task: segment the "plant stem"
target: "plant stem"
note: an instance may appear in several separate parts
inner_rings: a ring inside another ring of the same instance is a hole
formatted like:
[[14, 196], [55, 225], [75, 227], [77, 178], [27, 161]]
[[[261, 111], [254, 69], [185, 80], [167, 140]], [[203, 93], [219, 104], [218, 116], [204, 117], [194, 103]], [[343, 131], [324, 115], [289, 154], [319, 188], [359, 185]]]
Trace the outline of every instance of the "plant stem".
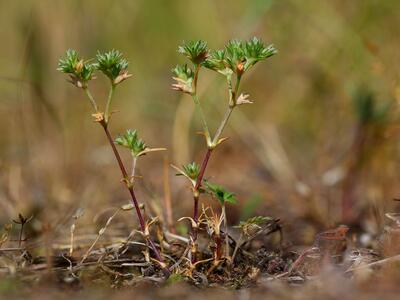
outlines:
[[227, 221], [226, 208], [225, 203], [222, 207], [222, 212], [224, 219], [225, 237], [225, 256], [228, 257], [230, 256], [229, 237]]
[[207, 149], [207, 151], [202, 163], [199, 174], [196, 181], [196, 185], [195, 185], [194, 189], [198, 191], [201, 186], [202, 181], [205, 173], [206, 168], [212, 152], [214, 150], [212, 149]]
[[135, 173], [137, 162], [137, 157], [135, 156], [133, 156], [132, 164], [131, 177], [131, 183], [135, 182], [134, 181]]
[[[191, 233], [194, 245], [195, 244], [196, 244], [198, 232], [198, 228], [199, 210], [198, 205], [199, 207], [199, 190], [201, 186], [202, 180], [204, 176], [207, 165], [211, 155], [213, 149], [209, 148], [208, 148], [205, 156], [203, 160], [199, 174], [197, 178], [196, 183], [193, 189], [194, 207], [193, 215], [193, 219], [197, 225], [196, 227], [192, 227], [192, 231]], [[195, 263], [197, 259], [196, 256], [196, 252], [192, 254], [192, 263]]]
[[197, 85], [199, 73], [201, 66], [202, 65], [196, 64], [195, 67], [194, 79], [193, 82], [194, 94], [197, 94]]
[[111, 88], [110, 88], [108, 97], [105, 110], [105, 122], [108, 123], [109, 121], [110, 115], [110, 111], [111, 103], [112, 101], [115, 88], [115, 85], [113, 84], [111, 84]]
[[174, 233], [175, 235], [176, 231], [173, 225], [173, 213], [172, 208], [171, 193], [169, 177], [169, 160], [167, 155], [164, 156], [163, 169], [163, 177], [164, 195], [163, 200], [165, 207], [165, 217], [168, 229], [173, 233]]
[[236, 256], [237, 252], [241, 245], [243, 237], [243, 233], [241, 233], [237, 242], [236, 243], [234, 251], [232, 255], [232, 259], [231, 257], [232, 264], [234, 264], [234, 260]]
[[[233, 92], [232, 86], [232, 82], [230, 77], [227, 78], [229, 93], [229, 106], [220, 125], [217, 130], [216, 134], [212, 140], [210, 134], [202, 108], [199, 100], [197, 94], [197, 82], [198, 72], [200, 67], [197, 66], [195, 71], [194, 88], [194, 93], [192, 96], [195, 103], [196, 107], [199, 112], [207, 142], [208, 149], [202, 163], [200, 171], [193, 189], [194, 207], [193, 215], [193, 219], [197, 225], [196, 227], [192, 227], [192, 231], [191, 233], [195, 251], [197, 250], [196, 244], [198, 232], [199, 204], [199, 192], [205, 171], [212, 152], [214, 148], [218, 145], [218, 141], [231, 115], [233, 110], [236, 105], [235, 101], [239, 88], [241, 77], [239, 74], [236, 79], [235, 89]], [[192, 263], [196, 263], [196, 251], [192, 255]], [[227, 242], [227, 251], [229, 256], [229, 242]], [[227, 232], [227, 226], [226, 229]]]
[[[115, 156], [124, 179], [126, 184], [126, 186], [129, 192], [137, 214], [142, 232], [145, 232], [146, 227], [144, 219], [134, 192], [133, 187], [130, 183], [127, 172], [112, 138], [107, 126], [108, 124], [103, 120], [100, 124], [103, 128], [107, 137], [107, 138]], [[156, 258], [159, 262], [163, 263], [163, 259], [159, 251], [150, 237], [145, 237], [146, 241], [154, 253]], [[163, 266], [163, 270], [166, 276], [169, 276], [170, 274], [169, 270]]]
[[25, 223], [21, 223], [21, 226], [19, 234], [19, 246], [17, 247], [21, 248], [23, 233]]
[[88, 87], [84, 88], [84, 90], [90, 101], [96, 113], [98, 112], [98, 108], [97, 104], [94, 99], [88, 88], [86, 88]]
[[192, 95], [195, 105], [195, 106], [200, 116], [205, 137], [206, 137], [207, 145], [211, 142], [211, 138], [209, 130], [205, 117], [204, 112], [201, 105], [200, 101], [198, 98], [197, 94], [193, 94], [193, 97]]
[[217, 131], [212, 142], [213, 145], [217, 145], [219, 139], [230, 117], [233, 111], [234, 107], [235, 106], [229, 106], [219, 127], [217, 130]]

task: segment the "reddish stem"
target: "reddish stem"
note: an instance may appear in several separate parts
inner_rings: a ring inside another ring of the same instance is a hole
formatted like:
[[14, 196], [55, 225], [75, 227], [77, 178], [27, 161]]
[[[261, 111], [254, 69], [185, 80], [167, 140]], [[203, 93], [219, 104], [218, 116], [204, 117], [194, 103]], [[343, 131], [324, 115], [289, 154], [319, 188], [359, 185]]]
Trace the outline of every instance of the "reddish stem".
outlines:
[[[209, 160], [213, 149], [209, 148], [207, 151], [202, 163], [200, 171], [198, 176], [196, 182], [193, 192], [194, 198], [194, 206], [193, 219], [198, 225], [199, 213], [199, 191], [205, 172]], [[192, 231], [191, 236], [192, 234], [193, 243], [196, 243], [197, 239], [198, 231], [198, 227], [192, 227]], [[196, 253], [192, 253], [192, 263], [196, 262], [197, 258]]]
[[200, 171], [196, 181], [195, 190], [197, 190], [200, 188], [205, 171], [212, 151], [213, 150], [209, 148], [207, 151], [202, 163]]
[[[128, 174], [123, 163], [119, 153], [115, 145], [110, 133], [106, 122], [104, 121], [100, 122], [100, 124], [103, 128], [107, 137], [107, 138], [115, 156], [124, 179], [125, 180], [129, 180]], [[136, 197], [132, 186], [126, 184], [128, 190], [131, 196], [131, 199], [134, 205], [139, 221], [142, 232], [145, 232], [146, 227], [144, 219], [141, 211]], [[163, 258], [161, 256], [159, 251], [152, 240], [147, 236], [146, 241], [154, 253], [158, 261], [163, 262]], [[166, 275], [169, 276], [169, 270], [163, 266], [163, 270]]]

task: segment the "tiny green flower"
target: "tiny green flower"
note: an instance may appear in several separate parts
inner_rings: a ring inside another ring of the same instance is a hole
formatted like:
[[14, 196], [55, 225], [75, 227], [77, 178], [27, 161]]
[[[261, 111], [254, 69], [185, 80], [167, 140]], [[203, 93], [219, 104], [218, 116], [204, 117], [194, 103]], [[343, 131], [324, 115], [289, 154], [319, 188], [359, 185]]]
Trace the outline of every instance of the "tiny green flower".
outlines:
[[237, 200], [234, 194], [229, 192], [223, 187], [219, 185], [215, 184], [212, 184], [206, 181], [205, 184], [207, 191], [210, 193], [219, 201], [221, 205], [224, 205], [225, 203], [236, 204]]
[[95, 67], [107, 76], [111, 81], [113, 85], [117, 85], [133, 75], [129, 74], [127, 69], [129, 64], [127, 60], [123, 57], [122, 53], [117, 50], [113, 50], [104, 53], [98, 52], [96, 56], [96, 60]]
[[243, 50], [245, 57], [246, 62], [244, 68], [245, 71], [252, 67], [255, 64], [260, 61], [267, 59], [267, 58], [272, 56], [277, 53], [277, 51], [272, 44], [267, 47], [265, 47], [261, 40], [255, 37], [251, 39], [243, 44]]
[[232, 70], [228, 67], [226, 60], [226, 51], [224, 50], [212, 50], [206, 60], [204, 61], [203, 66], [214, 71], [216, 71], [226, 76], [228, 76], [232, 74]]
[[[271, 45], [266, 47], [259, 38], [254, 37], [248, 41], [232, 40], [227, 43], [224, 50], [211, 51], [209, 55], [203, 64], [206, 67], [225, 75], [230, 75], [232, 72], [241, 75], [248, 70], [258, 62], [263, 60], [277, 53], [277, 50]], [[227, 69], [231, 71], [227, 73]]]
[[242, 41], [236, 40], [230, 40], [225, 47], [226, 51], [226, 62], [229, 67], [234, 73], [241, 74], [244, 72], [245, 55], [243, 50], [244, 46]]
[[194, 41], [189, 41], [178, 47], [178, 52], [184, 55], [195, 64], [198, 65], [204, 62], [208, 56], [208, 52], [207, 43], [201, 40], [198, 40]]
[[193, 162], [183, 166], [184, 173], [191, 179], [194, 180], [196, 180], [200, 172], [200, 166], [195, 162]]
[[182, 169], [176, 166], [171, 164], [171, 167], [175, 169], [177, 172], [176, 176], [183, 176], [187, 178], [191, 183], [193, 187], [196, 185], [196, 182], [200, 172], [200, 167], [196, 162], [192, 162], [182, 166]]
[[121, 135], [115, 139], [115, 144], [116, 144], [129, 149], [131, 152], [133, 156], [137, 157], [147, 149], [147, 146], [143, 140], [138, 137], [137, 130], [134, 130], [128, 129], [124, 135]]
[[93, 76], [95, 69], [94, 65], [87, 62], [80, 58], [78, 52], [74, 50], [70, 49], [66, 51], [65, 57], [60, 59], [59, 61], [57, 70], [61, 72], [65, 73], [69, 75], [72, 83], [76, 86], [80, 88], [86, 88], [88, 82], [94, 78]]
[[194, 73], [192, 69], [185, 64], [186, 65], [178, 65], [173, 69], [172, 70], [173, 76], [174, 74], [173, 79], [177, 82], [173, 84], [172, 85], [172, 89], [177, 91], [181, 91], [188, 94], [192, 94], [193, 92], [193, 87]]

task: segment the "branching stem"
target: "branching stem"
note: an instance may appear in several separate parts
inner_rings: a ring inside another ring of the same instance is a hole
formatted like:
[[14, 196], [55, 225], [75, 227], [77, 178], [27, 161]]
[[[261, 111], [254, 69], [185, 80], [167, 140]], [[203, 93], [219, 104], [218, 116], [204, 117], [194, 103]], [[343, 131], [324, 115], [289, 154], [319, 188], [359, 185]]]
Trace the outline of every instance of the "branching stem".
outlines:
[[97, 104], [92, 95], [87, 87], [85, 88], [84, 89], [84, 90], [91, 103], [92, 107], [93, 106], [95, 113], [99, 112]]
[[[106, 135], [108, 141], [112, 149], [123, 177], [123, 179], [131, 197], [131, 199], [135, 208], [137, 216], [139, 220], [141, 231], [144, 233], [146, 229], [146, 226], [143, 215], [140, 209], [136, 196], [134, 192], [133, 187], [127, 172], [120, 155], [116, 147], [112, 137], [108, 129], [108, 120], [104, 119], [99, 122], [102, 127]], [[144, 236], [147, 244], [153, 252], [157, 259], [162, 265], [163, 259], [159, 251], [154, 243], [150, 237]], [[107, 103], [105, 117], [109, 116], [109, 108], [112, 100], [113, 92], [116, 87], [112, 85]], [[89, 90], [85, 89], [86, 93], [93, 104], [95, 102]], [[167, 267], [163, 267], [163, 272], [167, 277], [171, 274]], [[97, 106], [94, 106], [95, 110], [97, 110]]]
[[200, 101], [196, 93], [192, 95], [195, 105], [196, 108], [199, 114], [201, 120], [204, 133], [207, 143], [208, 145], [211, 141], [211, 137], [210, 133], [205, 117], [204, 112], [201, 105]]
[[115, 85], [113, 84], [111, 84], [111, 88], [110, 88], [108, 97], [105, 110], [105, 122], [107, 123], [109, 122], [110, 114], [110, 110], [112, 101], [115, 88]]
[[[238, 93], [241, 77], [240, 75], [237, 76], [234, 90], [233, 91], [231, 76], [227, 77], [228, 88], [229, 92], [229, 106], [217, 130], [213, 139], [211, 139], [210, 133], [207, 124], [200, 102], [197, 95], [197, 82], [199, 67], [196, 67], [195, 72], [193, 99], [202, 121], [204, 133], [205, 133], [208, 148], [202, 163], [199, 175], [197, 178], [196, 183], [193, 189], [194, 206], [193, 215], [193, 220], [196, 222], [197, 226], [192, 228], [191, 234], [194, 245], [193, 249], [196, 251], [197, 247], [198, 224], [199, 212], [198, 208], [199, 204], [200, 189], [205, 172], [212, 152], [218, 145], [219, 140], [236, 104], [237, 93]], [[196, 263], [196, 253], [192, 253], [192, 263]], [[226, 252], [229, 257], [229, 243], [227, 239]], [[227, 232], [227, 226], [226, 215], [224, 215], [225, 229]]]

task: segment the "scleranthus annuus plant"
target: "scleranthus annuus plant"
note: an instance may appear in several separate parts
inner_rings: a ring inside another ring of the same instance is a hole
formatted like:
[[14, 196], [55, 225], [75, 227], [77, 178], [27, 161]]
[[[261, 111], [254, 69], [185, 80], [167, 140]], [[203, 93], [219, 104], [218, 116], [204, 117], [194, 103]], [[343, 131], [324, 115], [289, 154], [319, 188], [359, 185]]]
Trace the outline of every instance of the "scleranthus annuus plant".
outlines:
[[[144, 215], [138, 202], [134, 191], [135, 175], [135, 170], [138, 158], [150, 152], [164, 150], [164, 148], [149, 148], [143, 140], [139, 138], [137, 131], [128, 129], [125, 134], [119, 136], [114, 141], [110, 133], [109, 128], [110, 118], [112, 113], [111, 106], [114, 92], [117, 86], [127, 79], [132, 76], [128, 71], [129, 63], [118, 50], [112, 50], [108, 52], [98, 52], [94, 60], [83, 60], [75, 50], [67, 50], [65, 57], [59, 60], [58, 70], [69, 75], [72, 83], [77, 87], [83, 89], [87, 96], [93, 108], [93, 113], [94, 121], [98, 123], [103, 128], [109, 143], [115, 156], [123, 177], [123, 181], [129, 193], [140, 224], [141, 233], [148, 246], [153, 252], [157, 261], [167, 276], [169, 276], [170, 272], [164, 262], [159, 250], [149, 235], [151, 225], [154, 224], [156, 219], [146, 221]], [[99, 71], [109, 78], [110, 84], [109, 94], [105, 104], [105, 111], [101, 110], [89, 89], [89, 82], [94, 79], [94, 71]], [[122, 160], [116, 145], [121, 146], [130, 150], [132, 157], [132, 168], [130, 176]]]
[[[180, 218], [191, 222], [191, 232], [189, 239], [175, 235], [179, 239], [189, 243], [184, 255], [168, 269], [162, 255], [164, 245], [169, 243], [163, 238], [165, 232], [157, 217], [146, 219], [144, 206], [139, 204], [135, 194], [136, 178], [135, 170], [139, 159], [150, 152], [165, 150], [164, 148], [150, 148], [134, 129], [129, 129], [115, 138], [111, 136], [109, 128], [112, 112], [112, 103], [114, 92], [119, 85], [132, 76], [128, 70], [129, 64], [120, 51], [98, 52], [94, 59], [85, 60], [74, 50], [68, 50], [64, 57], [60, 59], [58, 70], [69, 75], [72, 84], [85, 92], [93, 108], [93, 118], [103, 129], [120, 169], [122, 176], [122, 180], [130, 195], [133, 203], [129, 206], [123, 206], [122, 210], [135, 209], [140, 226], [140, 232], [148, 247], [154, 254], [154, 261], [158, 262], [167, 277], [170, 275], [171, 270], [179, 270], [181, 267], [179, 262], [188, 261], [187, 270], [182, 273], [192, 274], [197, 265], [206, 263], [212, 260], [213, 264], [208, 270], [207, 274], [211, 273], [222, 261], [233, 262], [241, 243], [241, 239], [237, 244], [231, 256], [226, 208], [228, 204], [236, 204], [237, 200], [235, 195], [222, 186], [204, 180], [205, 172], [212, 152], [226, 140], [222, 135], [232, 113], [237, 106], [253, 103], [247, 93], [239, 93], [242, 78], [254, 65], [276, 53], [274, 46], [265, 46], [257, 37], [246, 41], [232, 40], [221, 50], [210, 50], [204, 41], [191, 41], [179, 47], [178, 51], [189, 60], [189, 64], [177, 65], [172, 71], [175, 82], [172, 86], [173, 89], [191, 96], [201, 120], [207, 151], [201, 164], [194, 162], [179, 167], [173, 166], [179, 174], [189, 180], [193, 196], [193, 216]], [[214, 134], [210, 130], [199, 98], [197, 85], [200, 71], [208, 69], [224, 76], [227, 86], [228, 95], [226, 112]], [[101, 73], [109, 79], [109, 93], [104, 105], [99, 105], [93, 96], [89, 88], [91, 80], [95, 79], [95, 72]], [[214, 257], [197, 261], [197, 236], [201, 223], [206, 228], [213, 245]], [[216, 213], [209, 207], [203, 207], [201, 215], [199, 211], [199, 201], [201, 193], [207, 193], [220, 204], [220, 213]], [[131, 153], [131, 169], [127, 168], [122, 160], [117, 145]], [[150, 234], [150, 229], [153, 225], [157, 227], [157, 236], [160, 243], [160, 250], [154, 243]], [[255, 228], [257, 221], [248, 220], [248, 227], [241, 226], [245, 235], [249, 232], [249, 228]], [[71, 254], [73, 250], [73, 231], [71, 231]], [[151, 261], [146, 247], [145, 256], [146, 260]], [[103, 233], [109, 221], [99, 233], [99, 237]], [[90, 247], [81, 262], [90, 254]], [[172, 257], [164, 254], [164, 257]]]
[[[172, 86], [174, 90], [188, 94], [192, 97], [198, 114], [201, 120], [203, 134], [205, 138], [207, 150], [198, 172], [195, 173], [189, 172], [190, 165], [183, 166], [183, 170], [176, 167], [180, 175], [184, 175], [191, 183], [194, 201], [191, 236], [192, 247], [191, 256], [191, 262], [196, 262], [197, 243], [197, 239], [199, 224], [199, 198], [202, 191], [203, 178], [211, 155], [216, 148], [227, 139], [222, 137], [223, 131], [227, 124], [232, 113], [237, 106], [252, 103], [248, 94], [244, 93], [239, 94], [241, 81], [243, 77], [253, 66], [277, 53], [273, 45], [265, 46], [261, 40], [255, 37], [247, 41], [232, 40], [227, 43], [223, 49], [215, 50], [210, 50], [207, 46], [206, 42], [200, 40], [187, 42], [178, 48], [178, 52], [182, 54], [190, 61], [191, 65], [177, 65], [172, 71], [175, 82]], [[199, 97], [197, 87], [200, 70], [207, 69], [218, 73], [225, 77], [227, 86], [228, 94], [227, 108], [224, 116], [214, 135], [211, 134]], [[219, 199], [218, 192], [213, 184], [208, 184], [208, 188]], [[229, 257], [229, 246], [227, 240], [228, 232], [225, 232], [226, 250], [225, 256]], [[225, 222], [226, 220], [226, 213], [224, 212]]]

